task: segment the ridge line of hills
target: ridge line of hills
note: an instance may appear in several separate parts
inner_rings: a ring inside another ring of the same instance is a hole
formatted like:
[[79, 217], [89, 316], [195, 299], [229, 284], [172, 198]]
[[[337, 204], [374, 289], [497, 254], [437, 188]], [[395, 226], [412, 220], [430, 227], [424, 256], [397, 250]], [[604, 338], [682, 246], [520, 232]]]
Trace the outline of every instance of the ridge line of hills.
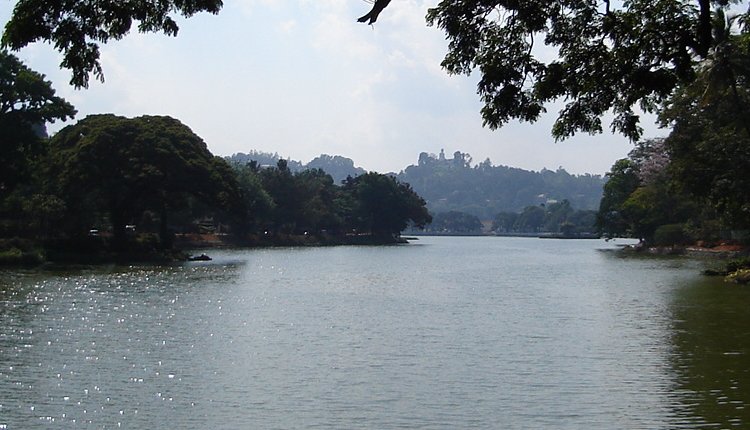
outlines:
[[[573, 208], [581, 210], [598, 210], [606, 178], [599, 175], [572, 175], [560, 167], [555, 171], [544, 169], [538, 172], [500, 165], [493, 165], [489, 159], [472, 166], [470, 154], [457, 151], [448, 159], [442, 150], [438, 155], [421, 152], [416, 164], [407, 166], [399, 173], [388, 172], [402, 182], [408, 183], [421, 196], [426, 200], [428, 209], [433, 214], [455, 211], [471, 214], [482, 220], [491, 220], [500, 212], [522, 212], [526, 207], [549, 204], [567, 200]], [[287, 164], [292, 173], [310, 169], [320, 169], [331, 175], [336, 183], [340, 183], [348, 176], [356, 176], [367, 172], [364, 168], [354, 166], [353, 160], [344, 156], [323, 154], [306, 163], [287, 159]], [[253, 150], [248, 153], [236, 153], [225, 158], [231, 163], [245, 164], [254, 161], [261, 166], [275, 166], [282, 157], [277, 153], [272, 154]]]

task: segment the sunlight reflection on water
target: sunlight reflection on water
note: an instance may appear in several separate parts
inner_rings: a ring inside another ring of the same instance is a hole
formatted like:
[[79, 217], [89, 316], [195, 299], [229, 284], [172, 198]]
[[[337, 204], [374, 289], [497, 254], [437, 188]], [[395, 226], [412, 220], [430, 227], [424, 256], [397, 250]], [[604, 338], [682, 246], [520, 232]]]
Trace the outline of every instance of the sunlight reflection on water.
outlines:
[[212, 262], [171, 266], [99, 267], [60, 271], [5, 271], [0, 282], [0, 425], [10, 428], [158, 428], [167, 423], [174, 428], [315, 428], [632, 428], [741, 427], [750, 421], [745, 405], [750, 398], [747, 356], [750, 339], [745, 313], [750, 296], [746, 291], [698, 278], [699, 264], [690, 260], [625, 258], [597, 249], [613, 247], [603, 242], [494, 238], [422, 238], [417, 246], [211, 251]]

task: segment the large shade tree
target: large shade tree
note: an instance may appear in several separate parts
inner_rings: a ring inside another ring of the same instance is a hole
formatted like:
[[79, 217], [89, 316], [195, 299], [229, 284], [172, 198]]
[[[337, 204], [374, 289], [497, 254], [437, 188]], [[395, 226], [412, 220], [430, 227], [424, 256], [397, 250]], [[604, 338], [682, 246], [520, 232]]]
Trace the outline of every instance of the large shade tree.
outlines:
[[343, 217], [349, 219], [350, 224], [362, 232], [368, 232], [377, 237], [388, 238], [399, 235], [410, 223], [418, 228], [423, 228], [433, 220], [426, 208], [426, 202], [407, 184], [399, 182], [392, 176], [371, 172], [352, 178], [348, 178], [343, 185], [344, 192], [351, 195], [353, 204], [349, 208], [349, 213]]
[[0, 167], [0, 198], [6, 196], [19, 183], [28, 179], [31, 162], [39, 156], [42, 150], [41, 143], [46, 123], [61, 120], [72, 119], [76, 112], [72, 105], [57, 95], [50, 82], [45, 80], [45, 76], [28, 68], [16, 56], [0, 50]]
[[92, 115], [62, 130], [52, 138], [50, 149], [50, 177], [56, 178], [56, 190], [69, 201], [69, 206], [80, 212], [84, 208], [105, 212], [111, 224], [116, 246], [123, 245], [127, 225], [147, 210], [158, 214], [161, 220], [160, 232], [163, 245], [168, 245], [168, 216], [171, 212], [182, 209], [194, 198], [211, 207], [233, 210], [233, 205], [242, 201], [236, 179], [231, 169], [224, 160], [211, 154], [203, 140], [176, 119], [160, 116], [144, 116], [130, 119], [113, 115]]

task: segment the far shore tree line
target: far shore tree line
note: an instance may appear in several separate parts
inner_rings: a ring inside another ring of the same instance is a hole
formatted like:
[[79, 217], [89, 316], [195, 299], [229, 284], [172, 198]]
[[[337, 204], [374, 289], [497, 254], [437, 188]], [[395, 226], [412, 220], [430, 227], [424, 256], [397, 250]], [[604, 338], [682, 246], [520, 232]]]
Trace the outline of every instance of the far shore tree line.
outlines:
[[559, 202], [551, 201], [538, 205], [529, 205], [520, 212], [505, 211], [497, 213], [492, 220], [483, 221], [475, 215], [458, 211], [438, 212], [433, 214], [433, 221], [425, 227], [425, 233], [439, 235], [511, 235], [532, 236], [548, 234], [555, 234], [565, 237], [592, 237], [598, 235], [597, 221], [597, 210], [576, 210], [567, 199]]
[[[464, 213], [485, 222], [490, 221], [500, 212], [521, 213], [527, 206], [536, 206], [566, 200], [576, 209], [593, 210], [599, 207], [605, 178], [600, 175], [583, 174], [579, 175], [570, 174], [564, 169], [533, 171], [501, 165], [495, 165], [488, 159], [473, 165], [471, 155], [457, 150], [450, 159], [443, 150], [438, 154], [420, 153], [417, 163], [408, 166], [398, 173], [392, 173], [400, 182], [410, 184], [415, 191], [426, 200], [428, 210], [435, 216], [448, 213]], [[355, 167], [353, 160], [337, 155], [323, 154], [307, 163], [291, 159], [286, 160], [289, 168], [293, 173], [313, 168], [320, 168], [333, 177], [338, 184], [349, 176], [355, 177], [365, 172], [363, 168]], [[245, 164], [253, 160], [261, 166], [275, 166], [283, 157], [278, 154], [252, 150], [248, 153], [236, 153], [226, 159], [231, 163]], [[432, 224], [439, 224], [437, 219]]]

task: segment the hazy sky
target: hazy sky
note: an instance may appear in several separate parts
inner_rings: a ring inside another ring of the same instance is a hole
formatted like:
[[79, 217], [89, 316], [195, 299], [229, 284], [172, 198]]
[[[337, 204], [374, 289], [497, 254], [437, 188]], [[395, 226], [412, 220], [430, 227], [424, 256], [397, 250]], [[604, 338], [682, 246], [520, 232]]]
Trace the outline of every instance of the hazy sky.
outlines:
[[[182, 121], [205, 140], [213, 154], [222, 155], [259, 150], [306, 162], [323, 153], [351, 157], [357, 166], [380, 172], [398, 171], [416, 162], [419, 152], [468, 152], [476, 163], [489, 157], [495, 165], [506, 165], [532, 170], [564, 168], [572, 173], [605, 173], [616, 159], [624, 157], [632, 147], [625, 138], [607, 133], [596, 136], [582, 135], [556, 144], [549, 134], [559, 106], [552, 106], [542, 120], [534, 124], [514, 122], [495, 132], [483, 127], [479, 112], [481, 105], [475, 91], [477, 77], [448, 76], [439, 66], [447, 48], [443, 32], [425, 25], [425, 13], [437, 0], [393, 0], [373, 28], [354, 21], [372, 7], [361, 0], [227, 0], [219, 15], [203, 14], [181, 21], [178, 37], [134, 33], [101, 47], [106, 82], [93, 81], [88, 89], [76, 90], [68, 85], [70, 72], [59, 69], [60, 56], [47, 44], [35, 44], [15, 53], [31, 68], [46, 75], [60, 94], [77, 107], [79, 119], [93, 113], [113, 113], [130, 117], [146, 114], [172, 116]], [[0, 0], [0, 24], [8, 21], [15, 1]], [[665, 134], [646, 120], [647, 137]], [[64, 124], [56, 123], [49, 131], [57, 131]]]

